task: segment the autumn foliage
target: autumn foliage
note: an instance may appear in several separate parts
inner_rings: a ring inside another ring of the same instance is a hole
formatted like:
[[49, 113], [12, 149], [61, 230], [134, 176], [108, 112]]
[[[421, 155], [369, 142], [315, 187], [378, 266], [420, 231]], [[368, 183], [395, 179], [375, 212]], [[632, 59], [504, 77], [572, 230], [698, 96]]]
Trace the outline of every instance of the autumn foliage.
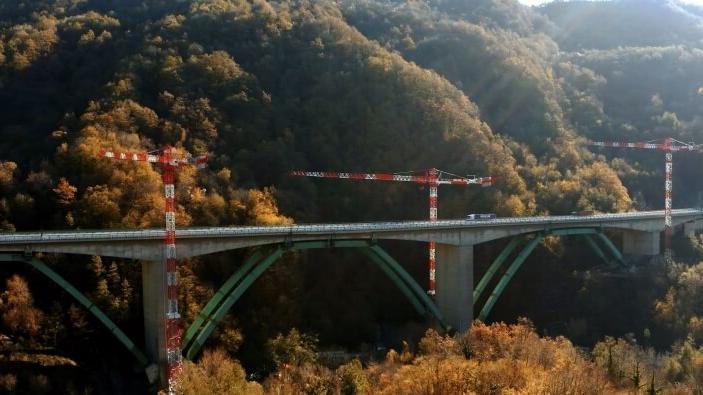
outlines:
[[[242, 393], [291, 394], [307, 393], [342, 394], [492, 394], [500, 393], [521, 394], [585, 394], [695, 394], [700, 388], [700, 350], [687, 345], [668, 354], [659, 354], [639, 346], [631, 340], [607, 338], [590, 351], [579, 348], [563, 337], [540, 337], [527, 319], [515, 324], [496, 323], [489, 325], [476, 322], [468, 332], [454, 336], [442, 335], [430, 329], [420, 341], [415, 353], [405, 350], [402, 355], [391, 349], [384, 359], [363, 364], [355, 358], [333, 369], [311, 359], [282, 364], [263, 382], [263, 388], [246, 382], [240, 366], [226, 357], [222, 351], [209, 352], [196, 364], [188, 363], [181, 393], [199, 393], [196, 388], [228, 394]], [[278, 339], [286, 338], [291, 351], [301, 348], [297, 332]], [[228, 377], [237, 377], [230, 390], [220, 386]]]

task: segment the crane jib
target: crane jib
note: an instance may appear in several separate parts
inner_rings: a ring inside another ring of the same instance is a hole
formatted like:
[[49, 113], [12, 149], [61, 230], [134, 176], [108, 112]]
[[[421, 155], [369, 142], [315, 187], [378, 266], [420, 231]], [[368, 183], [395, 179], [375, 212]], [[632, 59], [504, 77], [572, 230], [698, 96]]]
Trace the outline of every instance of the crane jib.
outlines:
[[681, 151], [688, 152], [699, 152], [703, 151], [703, 145], [692, 143], [684, 143], [672, 138], [666, 138], [663, 143], [641, 142], [632, 142], [598, 141], [590, 141], [586, 144], [593, 146], [603, 147], [624, 148], [647, 149], [651, 149], [669, 152], [677, 152]]

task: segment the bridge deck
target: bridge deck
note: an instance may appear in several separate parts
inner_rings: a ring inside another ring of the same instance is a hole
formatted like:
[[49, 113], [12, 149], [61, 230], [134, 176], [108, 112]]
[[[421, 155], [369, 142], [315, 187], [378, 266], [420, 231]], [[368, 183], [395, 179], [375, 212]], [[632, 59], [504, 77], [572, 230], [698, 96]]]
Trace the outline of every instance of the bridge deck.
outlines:
[[[664, 214], [662, 210], [654, 211], [632, 212], [612, 214], [599, 214], [584, 216], [550, 216], [498, 218], [490, 220], [441, 220], [436, 222], [424, 221], [405, 221], [362, 223], [316, 224], [302, 224], [279, 226], [248, 226], [187, 228], [177, 229], [177, 238], [217, 237], [243, 237], [327, 234], [336, 233], [352, 234], [357, 233], [410, 231], [417, 230], [466, 229], [473, 228], [495, 228], [532, 225], [541, 225], [547, 228], [569, 226], [595, 226], [612, 227], [619, 222], [625, 223], [640, 220], [663, 219]], [[31, 232], [0, 233], [0, 245], [52, 242], [115, 241], [164, 239], [164, 229], [140, 229], [138, 230], [78, 230]], [[696, 216], [703, 220], [703, 210], [695, 209], [679, 209], [672, 212], [673, 218]]]

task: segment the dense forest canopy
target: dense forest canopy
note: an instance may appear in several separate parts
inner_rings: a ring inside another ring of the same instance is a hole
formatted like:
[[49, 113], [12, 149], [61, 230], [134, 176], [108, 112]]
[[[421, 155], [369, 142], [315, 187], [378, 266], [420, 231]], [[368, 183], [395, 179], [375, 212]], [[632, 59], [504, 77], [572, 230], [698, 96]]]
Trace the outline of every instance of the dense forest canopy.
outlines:
[[[663, 155], [590, 149], [584, 144], [590, 139], [641, 141], [670, 137], [703, 143], [703, 8], [662, 0], [568, 1], [528, 9], [514, 0], [127, 0], [20, 0], [0, 2], [0, 226], [7, 232], [27, 230], [161, 227], [164, 207], [159, 171], [147, 164], [104, 161], [95, 156], [101, 148], [148, 152], [170, 143], [181, 153], [206, 154], [211, 158], [205, 171], [185, 170], [177, 175], [177, 226], [247, 225], [416, 219], [426, 218], [426, 192], [413, 185], [324, 181], [289, 177], [290, 169], [353, 171], [421, 171], [434, 167], [457, 174], [500, 177], [492, 188], [442, 188], [439, 218], [458, 218], [469, 212], [494, 212], [501, 216], [568, 213], [583, 210], [607, 212], [662, 208]], [[680, 368], [667, 373], [682, 382], [693, 374], [684, 349], [696, 350], [703, 335], [699, 257], [703, 251], [698, 240], [678, 240], [679, 260], [675, 266], [655, 265], [638, 271], [634, 280], [591, 273], [594, 260], [579, 243], [548, 239], [522, 271], [522, 285], [513, 284], [494, 317], [512, 320], [518, 313], [530, 316], [541, 330], [568, 335], [574, 343], [591, 346], [608, 334], [646, 336], [645, 345], [665, 350], [675, 344], [669, 360]], [[318, 333], [320, 344], [354, 348], [397, 331], [389, 343], [407, 333], [397, 328], [422, 325], [378, 272], [354, 253], [288, 254], [243, 298], [211, 340], [262, 378], [280, 367], [280, 361], [259, 351], [268, 340], [275, 351], [304, 341], [289, 328]], [[86, 339], [119, 349], [81, 310], [24, 268], [14, 267], [2, 271], [7, 282], [0, 306], [1, 330], [22, 347], [53, 347], [83, 362], [97, 357], [74, 349]], [[48, 255], [43, 258], [77, 285], [135, 338], [141, 337], [141, 290], [138, 263], [97, 257]], [[188, 323], [248, 251], [185, 260], [180, 268], [184, 320]], [[675, 155], [674, 207], [690, 207], [702, 204], [701, 155]], [[390, 243], [386, 246], [418, 279], [424, 276], [425, 247]], [[500, 250], [501, 242], [476, 248], [477, 271]], [[345, 380], [362, 380], [359, 366], [352, 364], [337, 372]], [[21, 375], [13, 388], [18, 391], [39, 384]], [[598, 351], [601, 358], [605, 347], [627, 347], [610, 338]], [[242, 386], [248, 385], [237, 365], [231, 365]], [[444, 343], [458, 359], [460, 345]], [[214, 364], [222, 355], [214, 353], [202, 362]], [[0, 387], [13, 382], [0, 374]], [[628, 301], [613, 308], [611, 298]], [[547, 292], [538, 285], [559, 284]], [[647, 372], [660, 373], [653, 361]]]

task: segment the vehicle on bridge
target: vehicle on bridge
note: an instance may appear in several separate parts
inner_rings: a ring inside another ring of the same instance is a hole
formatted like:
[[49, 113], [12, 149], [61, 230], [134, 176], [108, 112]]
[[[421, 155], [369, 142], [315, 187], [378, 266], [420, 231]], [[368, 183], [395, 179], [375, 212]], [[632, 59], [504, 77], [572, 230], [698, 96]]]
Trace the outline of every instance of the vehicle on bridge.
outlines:
[[468, 215], [467, 214], [466, 220], [492, 220], [497, 218], [496, 214], [492, 213], [473, 213]]

